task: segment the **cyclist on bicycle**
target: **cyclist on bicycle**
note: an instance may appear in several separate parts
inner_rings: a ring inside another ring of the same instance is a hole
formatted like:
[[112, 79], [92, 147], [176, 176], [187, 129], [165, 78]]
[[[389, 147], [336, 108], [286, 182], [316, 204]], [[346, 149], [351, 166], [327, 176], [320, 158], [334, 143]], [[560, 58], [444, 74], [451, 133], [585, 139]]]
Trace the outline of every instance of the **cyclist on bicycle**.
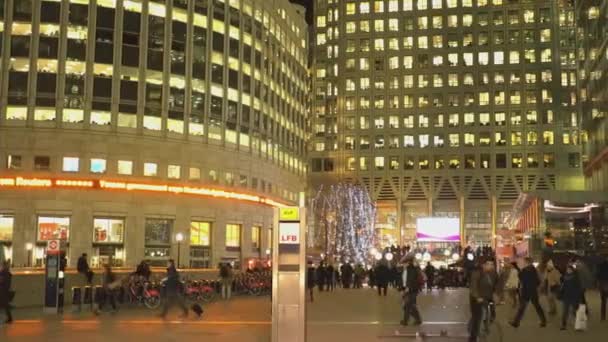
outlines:
[[[470, 287], [470, 310], [472, 316], [470, 322], [470, 335], [469, 342], [477, 342], [478, 337], [485, 308], [490, 304], [494, 302], [494, 294], [496, 290], [498, 277], [495, 269], [493, 260], [490, 259], [474, 269], [471, 276]], [[495, 311], [493, 305], [491, 311], [484, 314], [489, 315], [490, 320], [494, 320], [495, 316]]]

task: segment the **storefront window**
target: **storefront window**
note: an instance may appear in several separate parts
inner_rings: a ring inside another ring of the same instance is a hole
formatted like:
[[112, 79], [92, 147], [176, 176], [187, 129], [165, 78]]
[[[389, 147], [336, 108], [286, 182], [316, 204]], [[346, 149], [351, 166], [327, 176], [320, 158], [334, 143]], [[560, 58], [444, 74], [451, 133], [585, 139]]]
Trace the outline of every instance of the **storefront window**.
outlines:
[[226, 227], [226, 247], [229, 248], [240, 248], [240, 232], [241, 226], [237, 224], [227, 224]]
[[94, 232], [93, 243], [110, 243], [119, 244], [123, 243], [124, 229], [125, 223], [124, 219], [120, 218], [94, 218]]
[[39, 216], [38, 219], [38, 241], [61, 240], [68, 240], [69, 236], [70, 221], [70, 217]]
[[257, 226], [253, 226], [251, 231], [252, 233], [252, 249], [255, 251], [259, 250], [260, 248], [261, 227]]
[[190, 228], [190, 246], [210, 246], [210, 226], [211, 226], [210, 222], [206, 222], [192, 221]]
[[171, 235], [173, 224], [173, 220], [167, 219], [146, 219], [145, 226], [145, 241], [144, 256], [149, 259], [152, 266], [164, 266], [167, 260], [170, 256], [170, 251]]
[[8, 216], [0, 215], [0, 242], [8, 242], [12, 241], [14, 224], [14, 217], [12, 216]]
[[145, 241], [146, 245], [170, 245], [171, 239], [171, 233], [173, 224], [173, 220], [165, 219], [146, 219], [145, 228]]

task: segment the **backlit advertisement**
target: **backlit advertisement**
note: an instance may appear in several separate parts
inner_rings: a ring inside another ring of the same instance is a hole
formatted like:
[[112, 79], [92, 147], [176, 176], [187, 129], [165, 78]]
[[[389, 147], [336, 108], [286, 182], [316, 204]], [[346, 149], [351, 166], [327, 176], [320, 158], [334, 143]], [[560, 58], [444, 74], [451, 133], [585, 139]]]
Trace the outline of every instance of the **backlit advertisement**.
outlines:
[[426, 217], [424, 218], [418, 218], [416, 225], [416, 236], [418, 242], [460, 242], [460, 222], [459, 218], [435, 217]]

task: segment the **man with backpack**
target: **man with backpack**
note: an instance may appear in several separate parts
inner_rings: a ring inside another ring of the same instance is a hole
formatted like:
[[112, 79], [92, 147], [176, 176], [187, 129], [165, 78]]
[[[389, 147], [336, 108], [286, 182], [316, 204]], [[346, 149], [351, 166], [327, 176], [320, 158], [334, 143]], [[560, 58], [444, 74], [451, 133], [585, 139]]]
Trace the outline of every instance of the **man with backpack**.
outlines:
[[403, 293], [404, 303], [403, 307], [404, 315], [401, 325], [408, 326], [410, 315], [414, 317], [416, 326], [422, 324], [422, 319], [417, 306], [417, 298], [418, 294], [426, 282], [422, 271], [414, 259], [406, 260], [406, 265], [402, 274], [402, 280], [404, 295]]
[[231, 265], [228, 263], [220, 264], [220, 275], [222, 295], [222, 298], [228, 300], [231, 298], [231, 293], [233, 281], [233, 274]]

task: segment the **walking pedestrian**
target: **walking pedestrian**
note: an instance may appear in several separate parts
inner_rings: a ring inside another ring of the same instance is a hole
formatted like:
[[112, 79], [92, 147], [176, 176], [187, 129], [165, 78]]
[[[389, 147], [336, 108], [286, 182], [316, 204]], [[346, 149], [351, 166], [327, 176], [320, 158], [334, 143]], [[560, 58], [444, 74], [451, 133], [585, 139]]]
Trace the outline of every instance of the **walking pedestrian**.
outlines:
[[434, 266], [429, 262], [428, 262], [424, 270], [426, 276], [427, 284], [427, 291], [431, 291], [434, 285], [435, 275], [436, 270]]
[[561, 273], [554, 266], [553, 262], [550, 259], [547, 263], [545, 271], [543, 287], [546, 294], [547, 301], [549, 309], [548, 310], [548, 315], [555, 315], [557, 312], [557, 295], [560, 289], [561, 281]]
[[188, 316], [188, 310], [185, 304], [184, 298], [181, 292], [182, 285], [181, 283], [179, 274], [175, 266], [174, 259], [169, 259], [167, 269], [167, 274], [166, 278], [164, 282], [165, 298], [161, 316], [164, 320], [171, 306], [177, 305], [181, 308], [182, 312], [181, 318], [184, 318]]
[[380, 261], [377, 265], [375, 271], [375, 280], [377, 287], [378, 295], [381, 296], [382, 294], [387, 297], [387, 290], [389, 282], [390, 275], [390, 271], [385, 261]]
[[358, 289], [363, 287], [362, 286], [363, 280], [365, 276], [365, 271], [361, 264], [357, 264], [355, 267], [354, 272], [354, 288]]
[[87, 284], [91, 284], [93, 279], [93, 273], [89, 266], [87, 258], [87, 253], [84, 253], [78, 258], [77, 263], [77, 272], [81, 274], [85, 277]]
[[309, 294], [311, 303], [312, 302], [314, 302], [314, 288], [316, 285], [316, 280], [315, 282], [316, 274], [316, 270], [314, 266], [312, 261], [308, 261], [307, 276], [307, 287]]
[[582, 292], [581, 303], [586, 305], [586, 313], [588, 314], [589, 310], [589, 306], [586, 297], [586, 291], [592, 289], [594, 284], [593, 275], [588, 266], [579, 258], [574, 258], [574, 267], [579, 277], [582, 288]]
[[498, 300], [500, 305], [504, 305], [505, 303], [505, 299], [506, 285], [509, 275], [510, 271], [509, 264], [508, 262], [501, 264], [501, 269], [498, 278], [496, 289]]
[[351, 265], [347, 262], [341, 266], [341, 275], [344, 289], [348, 289], [351, 287], [353, 275], [353, 269]]
[[568, 317], [571, 315], [575, 315], [582, 298], [583, 288], [578, 274], [572, 265], [568, 265], [565, 273], [562, 278], [562, 283], [559, 291], [563, 305], [561, 326], [560, 330], [566, 330]]
[[519, 275], [520, 285], [520, 301], [518, 310], [513, 321], [508, 323], [515, 328], [519, 327], [521, 320], [523, 317], [528, 303], [531, 302], [535, 308], [540, 320], [540, 327], [545, 327], [547, 322], [545, 314], [543, 309], [539, 302], [538, 290], [540, 283], [539, 275], [537, 270], [533, 264], [533, 258], [525, 258], [525, 266], [521, 271]]
[[10, 271], [10, 264], [4, 260], [0, 266], [0, 309], [4, 309], [5, 314], [6, 316], [5, 323], [9, 324], [13, 322], [11, 303], [15, 293], [11, 290], [12, 274]]
[[606, 320], [606, 309], [608, 298], [608, 257], [605, 257], [603, 261], [598, 265], [597, 275], [598, 287], [600, 293], [601, 301], [601, 320], [604, 321]]
[[229, 300], [231, 296], [233, 281], [233, 273], [231, 265], [228, 263], [221, 263], [220, 266], [220, 275], [219, 273], [221, 283], [221, 287], [222, 299]]
[[424, 277], [420, 268], [417, 264], [415, 260], [408, 260], [405, 267], [402, 275], [402, 279], [404, 291], [404, 304], [403, 308], [404, 314], [401, 324], [405, 326], [409, 325], [409, 320], [410, 316], [414, 316], [416, 326], [422, 324], [422, 319], [417, 306], [417, 297], [424, 283]]
[[505, 285], [505, 291], [507, 295], [510, 300], [513, 309], [517, 308], [519, 304], [519, 288], [520, 284], [519, 277], [519, 271], [516, 262], [513, 262], [504, 266], [508, 271], [508, 276]]
[[326, 269], [323, 262], [322, 261], [318, 267], [317, 267], [316, 271], [316, 275], [315, 279], [320, 292], [324, 291], [325, 282], [326, 276], [325, 278], [326, 273]]
[[112, 270], [110, 266], [106, 264], [104, 267], [104, 271], [102, 275], [102, 292], [103, 296], [99, 304], [99, 309], [96, 313], [98, 314], [109, 301], [114, 313], [117, 310], [114, 289], [118, 286], [116, 277]]
[[[470, 291], [469, 301], [471, 314], [470, 326], [470, 333], [469, 342], [476, 342], [480, 331], [484, 307], [485, 309], [487, 303], [495, 301], [493, 298], [497, 288], [497, 275], [494, 269], [494, 265], [492, 260], [486, 260], [482, 265], [475, 268], [471, 274]], [[486, 312], [485, 315], [491, 315], [491, 320], [495, 320], [495, 312], [493, 309], [492, 312]]]
[[376, 276], [375, 267], [371, 267], [368, 272], [368, 285], [371, 289], [372, 288], [376, 287]]
[[329, 264], [326, 269], [325, 276], [325, 281], [327, 285], [328, 291], [334, 291], [336, 285], [335, 272], [334, 266], [330, 263]]

